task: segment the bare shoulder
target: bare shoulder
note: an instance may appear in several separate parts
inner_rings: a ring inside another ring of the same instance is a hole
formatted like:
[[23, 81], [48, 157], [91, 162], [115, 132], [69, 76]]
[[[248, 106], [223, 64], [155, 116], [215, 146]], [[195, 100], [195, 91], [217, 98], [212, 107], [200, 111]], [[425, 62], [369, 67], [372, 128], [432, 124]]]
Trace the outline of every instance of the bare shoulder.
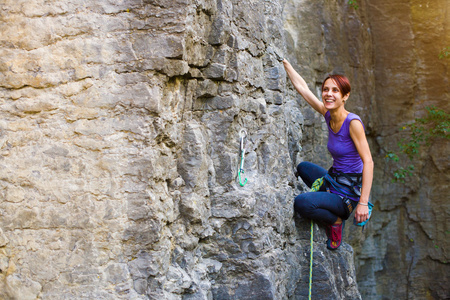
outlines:
[[349, 127], [350, 135], [353, 137], [360, 137], [364, 136], [365, 138], [365, 130], [361, 120], [357, 119], [354, 119], [350, 121]]
[[360, 129], [364, 131], [364, 127], [361, 120], [357, 119], [354, 119], [350, 121], [350, 129], [358, 130]]

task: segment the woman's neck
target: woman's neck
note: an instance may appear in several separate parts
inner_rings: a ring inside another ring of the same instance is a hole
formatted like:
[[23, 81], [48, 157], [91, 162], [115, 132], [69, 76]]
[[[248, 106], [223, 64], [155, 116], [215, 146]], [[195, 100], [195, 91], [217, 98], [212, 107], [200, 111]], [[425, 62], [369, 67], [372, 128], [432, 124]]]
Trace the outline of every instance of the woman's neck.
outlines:
[[344, 106], [342, 106], [336, 109], [330, 110], [329, 109], [331, 120], [332, 118], [333, 122], [338, 123], [338, 124], [344, 121], [349, 113], [347, 110], [345, 110]]

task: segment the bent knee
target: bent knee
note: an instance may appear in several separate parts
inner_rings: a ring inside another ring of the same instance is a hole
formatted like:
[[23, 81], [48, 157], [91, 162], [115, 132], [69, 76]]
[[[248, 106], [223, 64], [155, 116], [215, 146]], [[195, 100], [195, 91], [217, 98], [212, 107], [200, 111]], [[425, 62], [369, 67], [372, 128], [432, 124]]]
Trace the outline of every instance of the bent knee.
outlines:
[[294, 201], [294, 206], [295, 210], [303, 216], [308, 215], [316, 208], [311, 200], [306, 193], [306, 194], [301, 194], [296, 197]]
[[305, 174], [305, 169], [306, 169], [312, 164], [309, 162], [301, 162], [301, 163], [297, 165], [297, 172], [300, 174]]

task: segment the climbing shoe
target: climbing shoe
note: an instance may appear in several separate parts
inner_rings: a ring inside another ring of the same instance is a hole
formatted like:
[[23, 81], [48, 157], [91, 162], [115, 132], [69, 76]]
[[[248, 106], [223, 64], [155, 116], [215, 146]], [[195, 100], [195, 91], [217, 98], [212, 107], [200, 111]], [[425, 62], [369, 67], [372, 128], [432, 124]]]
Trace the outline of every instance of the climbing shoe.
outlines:
[[345, 221], [344, 221], [340, 224], [332, 225], [328, 225], [327, 228], [327, 233], [328, 237], [327, 244], [327, 248], [331, 250], [335, 250], [338, 249], [341, 244], [342, 240], [343, 230], [345, 225]]

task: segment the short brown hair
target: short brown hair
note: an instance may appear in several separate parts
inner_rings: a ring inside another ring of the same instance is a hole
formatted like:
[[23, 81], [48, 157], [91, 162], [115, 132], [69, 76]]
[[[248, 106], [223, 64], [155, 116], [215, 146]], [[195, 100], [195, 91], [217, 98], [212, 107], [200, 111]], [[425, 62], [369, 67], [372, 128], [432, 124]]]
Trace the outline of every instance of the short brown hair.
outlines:
[[325, 79], [322, 84], [322, 93], [323, 91], [324, 86], [325, 82], [329, 79], [332, 79], [337, 86], [338, 86], [340, 91], [343, 97], [344, 96], [351, 92], [351, 86], [349, 81], [347, 77], [343, 75], [339, 75], [337, 74], [335, 75], [328, 75]]

